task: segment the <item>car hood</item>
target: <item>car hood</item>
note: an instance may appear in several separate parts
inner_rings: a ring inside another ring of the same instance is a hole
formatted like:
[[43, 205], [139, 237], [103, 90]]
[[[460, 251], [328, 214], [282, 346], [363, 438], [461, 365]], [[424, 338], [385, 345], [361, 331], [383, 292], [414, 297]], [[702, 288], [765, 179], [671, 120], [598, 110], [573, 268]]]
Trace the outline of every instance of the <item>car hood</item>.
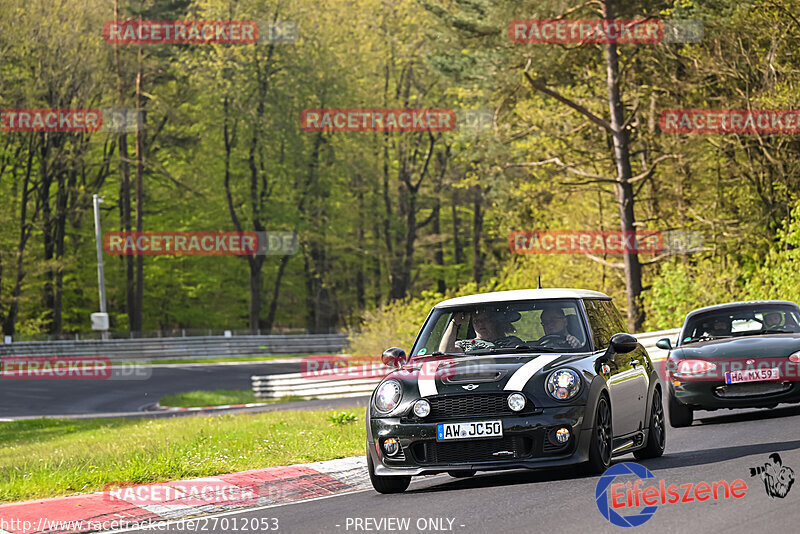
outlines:
[[393, 373], [392, 378], [403, 379], [412, 394], [416, 388], [420, 397], [442, 394], [473, 392], [522, 391], [537, 376], [546, 374], [558, 367], [587, 356], [584, 354], [567, 354], [547, 353], [538, 355], [534, 354], [488, 355], [457, 357], [415, 358], [402, 370]]
[[757, 358], [786, 357], [800, 349], [800, 334], [774, 334], [776, 335], [753, 336], [734, 338], [680, 346], [672, 353], [675, 357], [684, 358], [695, 358], [708, 359], [723, 358], [727, 359], [736, 358]]

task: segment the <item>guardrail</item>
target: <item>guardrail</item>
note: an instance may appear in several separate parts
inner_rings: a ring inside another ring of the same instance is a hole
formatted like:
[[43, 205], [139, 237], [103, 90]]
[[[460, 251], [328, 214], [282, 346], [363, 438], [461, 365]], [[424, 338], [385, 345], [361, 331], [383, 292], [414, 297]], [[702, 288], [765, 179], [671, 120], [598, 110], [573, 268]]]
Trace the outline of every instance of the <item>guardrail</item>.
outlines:
[[[349, 378], [336, 371], [324, 371], [317, 373], [312, 377], [299, 373], [259, 376], [251, 376], [252, 388], [256, 397], [266, 399], [293, 396], [308, 398], [327, 398], [350, 397], [370, 395], [380, 381], [391, 369], [380, 364], [370, 367], [364, 366], [348, 368], [347, 375], [368, 376], [370, 378]], [[639, 334], [635, 336], [648, 352], [652, 360], [660, 360], [666, 358], [668, 352], [654, 346], [658, 339], [668, 337], [673, 340], [673, 346], [680, 329], [670, 329]]]
[[142, 361], [172, 359], [191, 359], [202, 358], [263, 356], [278, 354], [328, 354], [342, 351], [347, 344], [347, 334], [298, 334], [294, 335], [258, 335], [231, 337], [215, 336], [138, 339], [87, 340], [77, 341], [18, 342], [9, 344], [0, 344], [0, 357], [106, 357], [113, 361]]

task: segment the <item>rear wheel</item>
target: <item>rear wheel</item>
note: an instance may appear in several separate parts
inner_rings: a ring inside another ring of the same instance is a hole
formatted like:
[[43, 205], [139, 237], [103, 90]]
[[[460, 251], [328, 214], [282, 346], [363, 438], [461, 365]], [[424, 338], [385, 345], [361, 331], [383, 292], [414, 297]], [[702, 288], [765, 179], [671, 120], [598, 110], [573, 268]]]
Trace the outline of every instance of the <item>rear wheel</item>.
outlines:
[[677, 401], [671, 393], [669, 396], [669, 417], [670, 425], [677, 428], [691, 426], [693, 419], [693, 409]]
[[474, 476], [477, 472], [474, 470], [454, 470], [446, 472], [452, 477], [457, 478], [466, 478]]
[[381, 476], [375, 474], [373, 461], [369, 450], [367, 452], [367, 460], [370, 479], [374, 489], [379, 493], [386, 494], [401, 493], [407, 489], [410, 484], [411, 476]]
[[612, 449], [613, 433], [610, 404], [606, 396], [602, 395], [598, 401], [594, 419], [594, 427], [592, 431], [592, 437], [589, 448], [589, 459], [583, 466], [583, 471], [590, 475], [602, 474], [610, 466]]
[[656, 389], [653, 396], [647, 442], [644, 448], [638, 450], [633, 453], [635, 458], [640, 459], [654, 458], [662, 456], [665, 448], [666, 434], [662, 397], [660, 389]]

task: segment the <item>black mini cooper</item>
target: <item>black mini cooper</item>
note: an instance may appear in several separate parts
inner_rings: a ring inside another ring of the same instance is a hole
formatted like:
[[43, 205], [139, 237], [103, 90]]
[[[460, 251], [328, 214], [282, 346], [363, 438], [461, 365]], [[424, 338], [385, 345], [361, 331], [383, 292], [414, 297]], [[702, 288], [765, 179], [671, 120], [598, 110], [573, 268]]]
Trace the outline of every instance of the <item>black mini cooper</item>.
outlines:
[[588, 473], [599, 474], [609, 467], [612, 456], [632, 452], [639, 459], [661, 456], [666, 440], [661, 382], [648, 354], [632, 335], [625, 334], [622, 318], [607, 295], [595, 291], [564, 289], [539, 289], [489, 293], [447, 300], [433, 307], [412, 348], [410, 358], [399, 348], [386, 349], [381, 359], [396, 370], [384, 378], [373, 393], [367, 412], [367, 462], [373, 487], [380, 493], [400, 493], [408, 487], [412, 476], [445, 472], [455, 477], [472, 476], [476, 471], [549, 467], [581, 464]]

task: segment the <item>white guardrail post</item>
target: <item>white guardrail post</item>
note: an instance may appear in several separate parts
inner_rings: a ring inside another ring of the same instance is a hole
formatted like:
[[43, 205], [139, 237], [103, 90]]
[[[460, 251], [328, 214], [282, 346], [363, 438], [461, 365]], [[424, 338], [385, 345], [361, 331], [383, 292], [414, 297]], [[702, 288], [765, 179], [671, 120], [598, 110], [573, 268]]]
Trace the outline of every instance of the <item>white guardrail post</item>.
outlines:
[[[331, 398], [365, 396], [370, 395], [379, 382], [391, 369], [379, 363], [368, 366], [356, 366], [309, 373], [299, 373], [259, 376], [251, 376], [252, 388], [256, 397], [266, 399], [272, 399], [290, 396], [306, 398]], [[654, 346], [659, 339], [666, 337], [670, 338], [674, 345], [680, 329], [670, 329], [643, 333], [635, 336], [648, 352], [652, 360], [656, 361], [666, 358], [668, 352]]]

